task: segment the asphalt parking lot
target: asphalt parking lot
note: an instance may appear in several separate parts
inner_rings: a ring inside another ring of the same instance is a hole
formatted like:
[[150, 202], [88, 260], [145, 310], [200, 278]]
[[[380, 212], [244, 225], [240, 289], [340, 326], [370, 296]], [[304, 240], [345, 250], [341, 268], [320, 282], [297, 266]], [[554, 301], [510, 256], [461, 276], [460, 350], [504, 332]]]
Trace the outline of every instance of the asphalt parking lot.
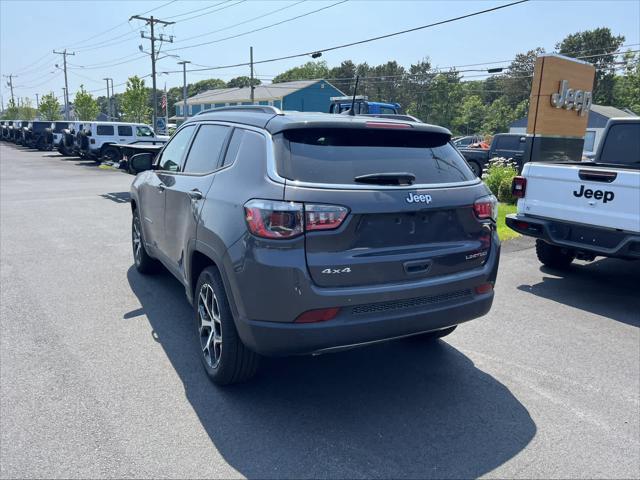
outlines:
[[529, 241], [515, 240], [504, 248], [493, 310], [485, 317], [460, 327], [453, 335], [431, 346], [412, 339], [326, 356], [267, 360], [254, 382], [220, 390], [208, 381], [197, 356], [191, 310], [180, 284], [167, 273], [143, 278], [132, 266], [128, 193], [131, 176], [53, 152], [33, 152], [2, 143], [0, 147], [1, 283], [0, 380], [0, 473], [2, 477], [199, 477], [320, 478], [405, 477], [632, 478], [640, 475], [640, 264], [611, 260], [577, 263], [565, 275], [541, 268]]

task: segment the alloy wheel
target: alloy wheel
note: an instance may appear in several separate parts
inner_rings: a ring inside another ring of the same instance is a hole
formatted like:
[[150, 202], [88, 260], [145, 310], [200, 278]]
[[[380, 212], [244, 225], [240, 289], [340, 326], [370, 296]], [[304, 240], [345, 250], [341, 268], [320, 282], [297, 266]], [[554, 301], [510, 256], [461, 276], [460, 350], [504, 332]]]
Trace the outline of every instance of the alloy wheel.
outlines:
[[134, 258], [136, 265], [140, 265], [142, 258], [141, 259], [142, 251], [142, 239], [140, 229], [139, 221], [136, 216], [133, 223], [132, 235], [132, 239]]
[[200, 344], [206, 363], [213, 369], [217, 368], [221, 359], [222, 347], [222, 331], [220, 310], [218, 300], [213, 290], [212, 286], [208, 283], [204, 283], [201, 288], [198, 296], [198, 300], [199, 332]]

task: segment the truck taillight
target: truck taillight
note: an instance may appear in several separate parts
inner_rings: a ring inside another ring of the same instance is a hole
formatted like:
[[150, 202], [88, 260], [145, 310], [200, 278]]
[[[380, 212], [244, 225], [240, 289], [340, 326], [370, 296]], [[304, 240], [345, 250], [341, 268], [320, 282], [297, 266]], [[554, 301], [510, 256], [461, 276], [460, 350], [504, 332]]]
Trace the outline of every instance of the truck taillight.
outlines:
[[497, 217], [497, 199], [493, 195], [489, 195], [480, 198], [474, 202], [473, 208], [475, 214], [478, 219], [482, 220], [491, 219], [496, 221]]
[[513, 177], [512, 186], [512, 195], [518, 198], [524, 198], [526, 191], [526, 186], [527, 182], [525, 177], [519, 176]]
[[347, 216], [349, 210], [342, 206], [311, 204], [266, 200], [251, 200], [245, 204], [245, 218], [251, 233], [262, 238], [277, 239], [287, 239], [297, 237], [305, 231], [332, 230], [339, 227]]

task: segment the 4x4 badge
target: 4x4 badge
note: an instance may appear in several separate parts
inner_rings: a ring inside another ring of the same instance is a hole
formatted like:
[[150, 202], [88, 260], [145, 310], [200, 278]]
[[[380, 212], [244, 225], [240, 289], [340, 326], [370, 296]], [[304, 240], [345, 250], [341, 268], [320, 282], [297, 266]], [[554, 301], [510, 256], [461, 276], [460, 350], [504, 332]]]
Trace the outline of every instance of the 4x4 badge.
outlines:
[[411, 191], [406, 199], [405, 199], [407, 203], [423, 203], [430, 204], [432, 200], [431, 196], [427, 194], [419, 194], [411, 193]]
[[334, 274], [351, 273], [351, 271], [350, 267], [344, 267], [346, 268], [339, 269], [335, 269], [327, 268], [323, 270], [322, 271], [323, 274]]

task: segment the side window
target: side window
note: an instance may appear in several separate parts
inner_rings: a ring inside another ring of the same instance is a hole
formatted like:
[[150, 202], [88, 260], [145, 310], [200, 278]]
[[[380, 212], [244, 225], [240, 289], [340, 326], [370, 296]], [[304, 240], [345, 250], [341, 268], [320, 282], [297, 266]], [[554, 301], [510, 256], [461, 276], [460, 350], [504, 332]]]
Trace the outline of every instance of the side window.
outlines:
[[139, 137], [153, 137], [154, 135], [153, 131], [149, 127], [145, 126], [137, 126], [136, 129], [136, 136]]
[[503, 150], [521, 150], [520, 141], [521, 137], [517, 136], [505, 136], [503, 137], [498, 137], [497, 142], [498, 142], [496, 148]]
[[188, 155], [184, 171], [190, 173], [205, 173], [213, 171], [217, 168], [221, 152], [230, 129], [229, 127], [218, 125], [211, 125], [205, 124], [200, 127], [196, 135], [193, 143]]
[[112, 125], [98, 125], [96, 129], [96, 134], [100, 136], [102, 135], [107, 136], [113, 136], [114, 134], [114, 126]]
[[223, 166], [227, 166], [233, 164], [237, 158], [241, 143], [245, 135], [246, 130], [238, 128], [236, 128], [231, 139], [223, 162]]
[[133, 130], [131, 126], [119, 126], [117, 127], [118, 131], [118, 136], [133, 136]]
[[179, 172], [181, 162], [194, 130], [194, 125], [189, 125], [177, 132], [163, 150], [158, 163], [160, 171], [161, 170], [173, 172]]
[[394, 109], [387, 107], [382, 106], [381, 109], [380, 108], [382, 114], [394, 114], [396, 113]]

